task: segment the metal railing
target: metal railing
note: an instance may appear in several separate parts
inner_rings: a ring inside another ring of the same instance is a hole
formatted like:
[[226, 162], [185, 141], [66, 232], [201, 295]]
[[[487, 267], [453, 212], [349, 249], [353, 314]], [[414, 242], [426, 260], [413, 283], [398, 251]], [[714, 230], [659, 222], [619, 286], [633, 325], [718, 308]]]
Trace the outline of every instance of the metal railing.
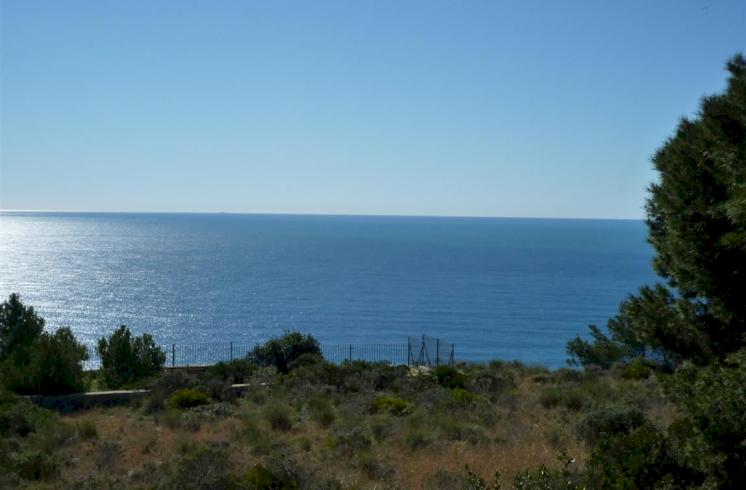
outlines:
[[435, 366], [444, 365], [453, 366], [455, 353], [455, 345], [437, 338], [429, 337], [423, 334], [420, 338], [408, 337], [408, 351], [407, 364], [417, 366]]
[[[337, 344], [320, 344], [323, 357], [329, 362], [338, 364], [354, 361], [385, 362], [395, 365], [434, 366], [445, 364], [452, 365], [454, 361], [454, 344], [422, 335], [420, 338], [408, 337], [406, 344], [361, 343]], [[225, 342], [221, 343], [163, 344], [160, 345], [166, 355], [165, 367], [203, 366], [215, 364], [219, 362], [244, 358], [257, 344], [242, 342]], [[102, 364], [94, 349], [89, 349], [90, 359], [83, 364], [86, 370], [98, 369]]]

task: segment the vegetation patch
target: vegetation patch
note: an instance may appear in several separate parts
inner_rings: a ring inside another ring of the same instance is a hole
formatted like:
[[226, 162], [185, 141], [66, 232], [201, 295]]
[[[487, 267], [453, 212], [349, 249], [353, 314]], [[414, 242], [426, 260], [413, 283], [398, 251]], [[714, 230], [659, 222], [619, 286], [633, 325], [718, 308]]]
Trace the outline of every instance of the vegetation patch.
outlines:
[[394, 396], [384, 395], [376, 398], [372, 405], [372, 410], [374, 413], [387, 412], [396, 415], [403, 415], [411, 411], [412, 403]]
[[209, 404], [210, 400], [207, 394], [198, 390], [190, 388], [184, 388], [173, 393], [169, 399], [169, 405], [172, 407], [184, 409]]

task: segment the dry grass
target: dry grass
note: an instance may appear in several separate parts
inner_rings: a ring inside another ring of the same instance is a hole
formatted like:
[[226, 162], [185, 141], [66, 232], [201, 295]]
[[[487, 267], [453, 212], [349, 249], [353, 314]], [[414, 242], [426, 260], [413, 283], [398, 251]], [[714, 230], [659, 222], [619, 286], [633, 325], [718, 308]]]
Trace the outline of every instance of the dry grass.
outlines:
[[[125, 407], [95, 410], [62, 417], [71, 427], [95, 426], [96, 437], [76, 437], [60, 448], [56, 454], [62, 463], [58, 480], [65, 482], [81, 481], [91, 477], [115, 479], [126, 483], [131, 475], [150, 465], [174, 469], [182, 456], [200, 447], [211, 446], [224, 448], [237, 477], [259, 462], [271, 466], [280, 458], [287, 458], [304, 478], [328, 478], [361, 488], [423, 488], [433, 488], [434, 477], [445, 470], [459, 478], [463, 476], [466, 463], [485, 478], [499, 472], [507, 483], [519, 472], [542, 465], [552, 468], [560, 465], [558, 458], [561, 450], [575, 458], [580, 468], [587, 457], [587, 449], [574, 430], [585, 412], [562, 408], [545, 408], [539, 401], [540, 393], [549, 386], [564, 386], [565, 381], [535, 379], [534, 374], [515, 368], [513, 387], [494, 394], [478, 395], [475, 401], [454, 406], [451, 392], [438, 387], [421, 387], [395, 394], [413, 402], [414, 412], [396, 415], [372, 413], [368, 408], [377, 393], [363, 388], [356, 392], [326, 392], [337, 418], [327, 426], [315, 420], [306, 404], [310, 394], [320, 389], [312, 386], [281, 386], [265, 391], [265, 395], [238, 400], [229, 414], [203, 417], [196, 423], [179, 423], [179, 417], [196, 414], [190, 410], [147, 414], [141, 409]], [[450, 421], [478, 425], [481, 436], [475, 439], [445, 438], [436, 424]], [[591, 383], [605, 383], [604, 389], [573, 383], [566, 385], [578, 390], [588, 389], [588, 406], [611, 402], [593, 397], [611, 390], [624, 390], [624, 385], [614, 380], [601, 378]], [[653, 404], [645, 410], [647, 416], [662, 427], [675, 416], [669, 404]], [[290, 426], [272, 427], [272, 419], [266, 417], [267, 407], [285, 405], [292, 422]], [[432, 437], [421, 445], [412, 446], [406, 436], [413, 427]]]

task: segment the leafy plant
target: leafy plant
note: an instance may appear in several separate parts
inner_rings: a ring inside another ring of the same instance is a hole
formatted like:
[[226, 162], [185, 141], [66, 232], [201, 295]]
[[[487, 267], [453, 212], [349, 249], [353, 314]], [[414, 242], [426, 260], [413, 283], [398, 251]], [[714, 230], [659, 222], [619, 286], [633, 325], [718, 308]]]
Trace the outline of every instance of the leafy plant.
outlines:
[[265, 418], [269, 423], [272, 429], [285, 432], [292, 428], [292, 414], [290, 410], [286, 405], [278, 403], [274, 403], [265, 407], [263, 414]]
[[169, 405], [176, 408], [190, 408], [210, 403], [210, 399], [205, 393], [195, 389], [189, 388], [184, 388], [173, 393], [169, 400]]
[[463, 373], [452, 367], [448, 366], [438, 366], [433, 371], [433, 377], [436, 383], [447, 388], [459, 388], [464, 389], [466, 388], [467, 376]]
[[145, 334], [134, 337], [128, 327], [122, 325], [107, 339], [102, 337], [97, 344], [97, 351], [101, 361], [101, 372], [105, 382], [110, 387], [115, 388], [131, 384], [160, 372], [165, 362], [166, 356], [164, 351], [156, 345], [151, 335]]
[[67, 327], [63, 327], [52, 333], [42, 332], [28, 349], [24, 348], [17, 348], [5, 362], [4, 371], [6, 385], [15, 392], [21, 394], [34, 394], [53, 395], [80, 392], [85, 389], [82, 362], [88, 358], [87, 348], [76, 340], [71, 330]]
[[410, 411], [413, 405], [409, 402], [398, 397], [385, 395], [377, 397], [373, 402], [372, 407], [372, 412], [387, 412], [396, 415], [402, 415]]
[[37, 315], [33, 307], [24, 305], [16, 292], [0, 305], [0, 362], [5, 360], [14, 352], [20, 349], [28, 349], [42, 333], [44, 328], [44, 319]]
[[304, 335], [299, 332], [289, 332], [278, 338], [271, 339], [264, 344], [256, 346], [248, 355], [249, 360], [261, 366], [275, 366], [277, 370], [283, 373], [287, 373], [290, 369], [291, 363], [306, 355], [322, 356], [320, 345], [318, 341], [310, 335]]

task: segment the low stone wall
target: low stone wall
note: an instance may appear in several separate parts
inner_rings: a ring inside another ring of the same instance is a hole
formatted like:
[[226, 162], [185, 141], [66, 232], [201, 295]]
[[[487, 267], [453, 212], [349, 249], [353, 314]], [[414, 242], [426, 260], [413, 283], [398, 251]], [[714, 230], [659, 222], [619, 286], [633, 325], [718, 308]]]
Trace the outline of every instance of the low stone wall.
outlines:
[[[51, 396], [47, 395], [36, 395], [26, 396], [25, 398], [41, 407], [67, 413], [97, 407], [108, 407], [124, 405], [143, 398], [149, 393], [149, 390], [115, 390], [113, 391], [90, 392]], [[251, 387], [247, 384], [235, 384], [230, 387], [239, 397]]]
[[110, 391], [79, 393], [53, 396], [35, 395], [25, 397], [30, 401], [44, 408], [52, 409], [63, 412], [69, 412], [96, 407], [108, 407], [126, 404], [143, 397], [150, 392], [147, 390], [117, 390], [115, 391]]

